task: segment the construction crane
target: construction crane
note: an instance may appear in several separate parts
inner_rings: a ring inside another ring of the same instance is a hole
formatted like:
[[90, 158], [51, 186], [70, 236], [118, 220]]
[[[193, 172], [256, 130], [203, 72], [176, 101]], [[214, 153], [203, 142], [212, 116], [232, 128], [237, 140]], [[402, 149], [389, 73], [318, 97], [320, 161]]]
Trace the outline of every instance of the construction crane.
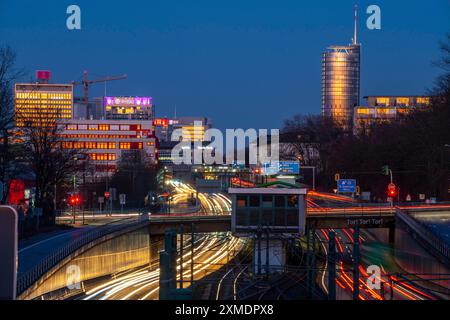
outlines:
[[83, 80], [80, 82], [71, 81], [74, 86], [77, 85], [83, 85], [84, 90], [83, 101], [83, 105], [84, 103], [87, 107], [88, 105], [88, 93], [89, 85], [92, 84], [97, 83], [101, 83], [101, 82], [105, 83], [108, 81], [120, 80], [128, 78], [126, 74], [119, 76], [111, 76], [99, 79], [92, 80], [88, 80], [88, 74], [86, 70], [85, 70], [83, 74]]

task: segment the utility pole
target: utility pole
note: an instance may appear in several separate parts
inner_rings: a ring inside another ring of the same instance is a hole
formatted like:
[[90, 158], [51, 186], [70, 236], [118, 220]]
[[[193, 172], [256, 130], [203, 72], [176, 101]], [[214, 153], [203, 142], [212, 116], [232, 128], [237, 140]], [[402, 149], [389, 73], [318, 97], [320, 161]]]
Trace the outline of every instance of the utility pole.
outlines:
[[270, 270], [269, 271], [270, 266], [269, 257], [269, 230], [267, 226], [266, 231], [266, 278], [269, 278], [269, 274]]
[[180, 227], [180, 269], [179, 273], [180, 281], [180, 289], [184, 288], [183, 287], [183, 235], [184, 237], [183, 229], [183, 224], [181, 224]]
[[307, 270], [306, 274], [307, 280], [306, 278], [306, 283], [309, 288], [310, 284], [310, 275], [311, 277], [310, 270], [310, 226], [308, 222], [306, 225], [306, 266]]
[[311, 234], [312, 240], [312, 262], [311, 277], [310, 282], [311, 280], [310, 290], [311, 294], [310, 295], [312, 299], [312, 295], [315, 291], [315, 287], [316, 269], [316, 254], [315, 250], [316, 244], [315, 229], [315, 225], [313, 224], [312, 223], [311, 230], [312, 236]]
[[258, 249], [257, 256], [257, 274], [260, 275], [261, 275], [261, 231], [260, 228], [257, 232], [257, 238], [258, 246], [257, 251]]
[[354, 227], [353, 240], [354, 243], [353, 248], [353, 256], [354, 260], [353, 269], [353, 300], [359, 300], [359, 247], [359, 226]]
[[335, 232], [333, 231], [329, 231], [329, 241], [328, 264], [328, 282], [329, 292], [328, 299], [331, 300], [336, 300], [336, 257], [335, 244], [336, 246], [335, 237]]
[[195, 225], [193, 222], [191, 225], [191, 289], [194, 281], [194, 255], [195, 237]]

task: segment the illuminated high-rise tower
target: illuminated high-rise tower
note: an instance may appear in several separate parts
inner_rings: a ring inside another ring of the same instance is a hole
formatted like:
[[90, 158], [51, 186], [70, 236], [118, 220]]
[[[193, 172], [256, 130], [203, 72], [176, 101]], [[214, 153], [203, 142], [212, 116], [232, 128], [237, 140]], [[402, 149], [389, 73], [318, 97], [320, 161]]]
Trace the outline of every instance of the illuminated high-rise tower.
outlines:
[[350, 130], [352, 126], [353, 109], [359, 105], [360, 91], [360, 49], [361, 45], [357, 43], [357, 7], [355, 4], [354, 23], [354, 34], [352, 44], [345, 46], [331, 46], [323, 53], [322, 64], [322, 114], [330, 117], [344, 129]]

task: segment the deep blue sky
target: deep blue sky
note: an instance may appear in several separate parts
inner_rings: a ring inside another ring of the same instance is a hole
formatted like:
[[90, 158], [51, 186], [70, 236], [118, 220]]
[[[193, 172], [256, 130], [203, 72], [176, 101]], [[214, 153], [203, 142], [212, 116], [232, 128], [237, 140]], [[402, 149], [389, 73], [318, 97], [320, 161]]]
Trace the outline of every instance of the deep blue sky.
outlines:
[[[152, 95], [159, 116], [172, 116], [176, 104], [178, 116], [210, 116], [217, 128], [276, 128], [282, 125], [283, 120], [297, 113], [319, 113], [321, 100], [321, 53], [329, 45], [348, 44], [352, 36], [354, 0], [305, 1], [293, 0], [152, 0], [142, 1], [42, 0], [38, 1], [0, 0], [0, 45], [9, 43], [18, 53], [18, 65], [25, 68], [33, 77], [35, 69], [51, 69], [54, 82], [67, 82], [81, 79], [83, 70], [87, 69], [92, 77], [127, 73], [129, 79], [108, 83], [107, 95]], [[450, 0], [411, 1], [403, 0], [379, 0], [375, 1], [359, 1], [359, 40], [362, 44], [361, 95], [380, 94], [423, 94], [439, 71], [431, 65], [439, 56], [438, 43], [450, 29]], [[66, 29], [66, 7], [71, 4], [80, 5], [82, 13], [82, 31], [70, 31]], [[366, 27], [366, 7], [371, 4], [380, 5], [382, 13], [382, 30], [369, 31]], [[103, 84], [91, 87], [90, 96], [103, 95]]]

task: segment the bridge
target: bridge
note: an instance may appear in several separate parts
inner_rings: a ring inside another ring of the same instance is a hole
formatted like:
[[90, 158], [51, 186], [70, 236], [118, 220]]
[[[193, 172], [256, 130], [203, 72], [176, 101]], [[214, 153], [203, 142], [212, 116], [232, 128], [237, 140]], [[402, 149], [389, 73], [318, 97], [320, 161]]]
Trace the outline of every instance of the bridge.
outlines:
[[[122, 242], [127, 241], [123, 236], [135, 232], [141, 234], [148, 234], [148, 239], [161, 239], [166, 230], [179, 229], [182, 224], [185, 233], [191, 233], [191, 225], [195, 225], [195, 233], [226, 232], [231, 230], [231, 214], [197, 214], [188, 213], [184, 214], [178, 214], [142, 216], [138, 219], [121, 224], [108, 225], [104, 227], [95, 228], [71, 242], [46, 256], [33, 267], [18, 275], [18, 294], [25, 298], [43, 283], [50, 278], [64, 265], [98, 245], [113, 239], [122, 237]], [[366, 208], [328, 208], [324, 210], [309, 209], [306, 217], [307, 223], [314, 224], [317, 229], [330, 228], [351, 228], [357, 226], [364, 228], [388, 228], [395, 231], [395, 226], [399, 219], [398, 214], [394, 208], [388, 207]], [[147, 240], [138, 235], [140, 241], [136, 248], [132, 248], [136, 253], [135, 263], [141, 264], [157, 254], [159, 249], [154, 245], [149, 253]], [[406, 221], [404, 215], [417, 211], [438, 211], [443, 209], [438, 206], [422, 206], [418, 208], [409, 208], [407, 213], [403, 212], [401, 222]], [[126, 249], [133, 244], [123, 244]], [[448, 256], [448, 246], [443, 253]], [[19, 266], [25, 262], [19, 258]], [[443, 210], [447, 210], [450, 206], [446, 206]], [[125, 251], [116, 253], [122, 255]], [[123, 259], [121, 263], [126, 264]]]
[[[336, 228], [351, 228], [357, 225], [361, 227], [372, 228], [383, 228], [392, 227], [395, 221], [395, 208], [386, 207], [369, 210], [359, 210], [341, 209], [329, 211], [308, 211], [307, 218], [307, 223], [311, 223], [315, 225], [317, 229]], [[205, 232], [225, 232], [231, 230], [231, 214], [224, 214], [220, 215], [214, 214], [194, 215], [196, 214], [184, 213], [186, 214], [168, 215], [158, 215], [150, 216], [149, 221], [149, 232], [153, 235], [162, 235], [166, 230], [179, 228], [182, 223], [185, 231], [190, 231], [191, 224], [195, 223], [195, 231], [200, 233]]]

